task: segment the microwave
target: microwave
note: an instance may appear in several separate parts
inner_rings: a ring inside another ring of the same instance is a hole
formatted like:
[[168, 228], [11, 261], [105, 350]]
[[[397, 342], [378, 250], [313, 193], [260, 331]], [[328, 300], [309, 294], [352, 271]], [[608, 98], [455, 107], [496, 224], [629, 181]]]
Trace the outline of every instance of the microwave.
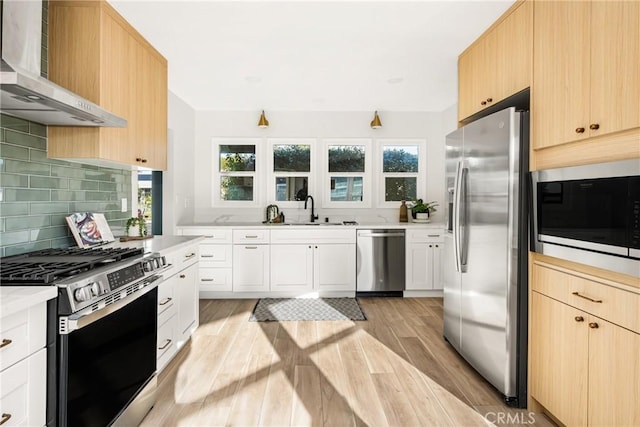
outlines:
[[640, 158], [622, 161], [537, 171], [531, 173], [532, 183], [531, 248], [534, 252], [638, 277], [640, 273]]

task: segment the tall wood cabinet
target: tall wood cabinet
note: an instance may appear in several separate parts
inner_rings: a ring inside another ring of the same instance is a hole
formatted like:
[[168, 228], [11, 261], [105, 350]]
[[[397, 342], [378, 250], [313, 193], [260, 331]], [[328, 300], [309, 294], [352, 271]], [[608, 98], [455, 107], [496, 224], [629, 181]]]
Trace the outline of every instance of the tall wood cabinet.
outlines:
[[530, 86], [531, 81], [533, 14], [531, 1], [516, 3], [504, 16], [502, 20], [497, 22], [464, 52], [459, 56], [459, 104], [458, 117], [460, 121]]
[[49, 7], [49, 79], [71, 90], [127, 120], [127, 128], [101, 128], [49, 127], [48, 156], [118, 167], [133, 166], [165, 170], [167, 160], [167, 61], [104, 0], [85, 2], [52, 0]]
[[640, 3], [620, 1], [583, 1], [577, 2], [534, 2], [534, 44], [532, 110], [532, 143], [535, 150], [634, 128], [640, 126], [640, 35]]

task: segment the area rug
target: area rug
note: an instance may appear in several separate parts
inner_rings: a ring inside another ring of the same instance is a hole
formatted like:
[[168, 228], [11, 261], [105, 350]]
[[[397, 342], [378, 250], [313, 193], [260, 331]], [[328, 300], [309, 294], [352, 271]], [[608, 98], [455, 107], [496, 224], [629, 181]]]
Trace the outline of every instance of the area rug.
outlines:
[[249, 321], [311, 321], [334, 320], [367, 320], [355, 298], [263, 298], [258, 301], [250, 317]]

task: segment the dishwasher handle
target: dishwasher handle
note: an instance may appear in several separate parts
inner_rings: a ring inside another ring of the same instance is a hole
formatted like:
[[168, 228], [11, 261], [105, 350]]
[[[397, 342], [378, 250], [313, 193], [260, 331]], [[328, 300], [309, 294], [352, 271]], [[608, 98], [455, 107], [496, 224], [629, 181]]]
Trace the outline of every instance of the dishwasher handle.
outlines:
[[385, 233], [380, 233], [362, 232], [358, 232], [358, 237], [375, 237], [373, 238], [381, 237], [405, 237], [405, 233], [400, 232], [392, 233], [387, 232]]

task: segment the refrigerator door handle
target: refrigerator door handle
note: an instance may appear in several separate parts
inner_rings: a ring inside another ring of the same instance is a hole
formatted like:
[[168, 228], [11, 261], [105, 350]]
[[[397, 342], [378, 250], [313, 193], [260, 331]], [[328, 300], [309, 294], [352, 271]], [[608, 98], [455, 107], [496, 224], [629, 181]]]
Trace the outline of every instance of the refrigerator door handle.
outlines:
[[460, 272], [464, 273], [467, 269], [468, 241], [468, 222], [469, 218], [468, 203], [468, 168], [464, 167], [464, 162], [461, 162], [459, 193], [459, 231], [460, 239], [458, 244], [459, 250], [459, 256]]
[[454, 184], [453, 223], [453, 238], [454, 254], [456, 269], [457, 272], [461, 272], [460, 251], [460, 211], [461, 193], [460, 189], [461, 183], [461, 175], [463, 167], [463, 162], [458, 160]]

